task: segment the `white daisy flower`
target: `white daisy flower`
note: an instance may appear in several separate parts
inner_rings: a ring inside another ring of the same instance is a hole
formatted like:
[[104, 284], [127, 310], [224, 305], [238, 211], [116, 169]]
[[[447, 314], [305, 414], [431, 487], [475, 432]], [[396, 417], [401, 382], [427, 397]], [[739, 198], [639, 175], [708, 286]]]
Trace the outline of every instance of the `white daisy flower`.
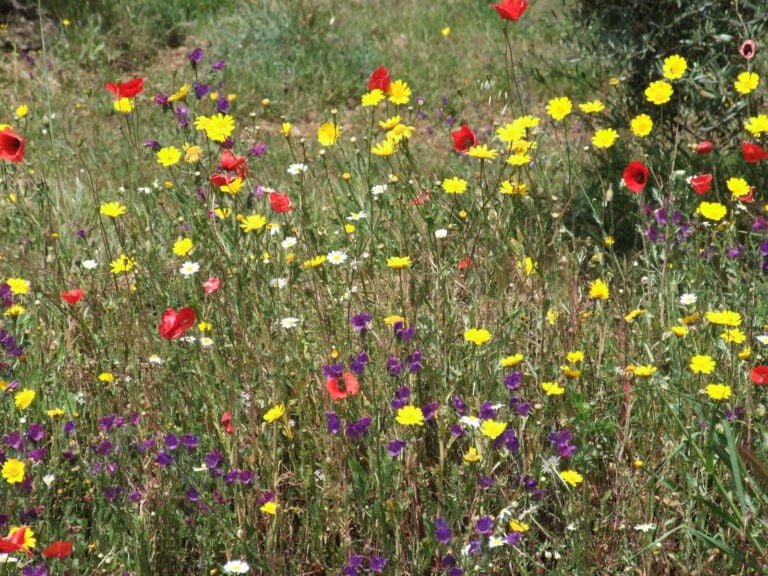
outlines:
[[246, 574], [250, 570], [250, 566], [246, 561], [242, 560], [229, 560], [223, 567], [223, 572], [227, 574]]
[[280, 320], [280, 326], [284, 329], [289, 330], [294, 328], [298, 326], [300, 322], [298, 318], [292, 317], [287, 317]]
[[385, 193], [386, 193], [388, 188], [386, 184], [378, 184], [380, 185], [376, 185], [372, 186], [371, 190], [371, 194], [375, 196], [381, 195]]
[[281, 247], [284, 249], [289, 249], [297, 245], [298, 241], [296, 237], [290, 236], [287, 237], [281, 241]]
[[348, 258], [347, 254], [343, 251], [338, 250], [334, 250], [327, 254], [327, 260], [330, 264], [339, 265], [343, 264]]
[[306, 172], [309, 167], [302, 163], [294, 163], [290, 164], [287, 170], [288, 174], [295, 176]]
[[180, 274], [187, 278], [189, 278], [200, 270], [200, 266], [197, 262], [185, 261], [179, 270]]
[[687, 306], [696, 304], [697, 300], [697, 296], [693, 293], [687, 293], [680, 296], [679, 301], [681, 305]]

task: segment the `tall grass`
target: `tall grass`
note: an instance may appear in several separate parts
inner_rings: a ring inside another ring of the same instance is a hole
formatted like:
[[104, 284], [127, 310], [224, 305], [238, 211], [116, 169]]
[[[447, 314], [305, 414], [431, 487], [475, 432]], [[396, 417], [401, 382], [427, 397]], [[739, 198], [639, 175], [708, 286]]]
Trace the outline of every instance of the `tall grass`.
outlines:
[[[184, 574], [248, 571], [261, 574], [760, 573], [765, 555], [762, 361], [765, 343], [765, 227], [760, 188], [751, 203], [730, 177], [758, 183], [762, 173], [731, 143], [719, 143], [708, 157], [695, 152], [694, 130], [662, 131], [666, 107], [645, 102], [656, 127], [645, 137], [632, 132], [620, 70], [593, 95], [553, 74], [545, 88], [533, 83], [535, 35], [566, 26], [538, 4], [516, 22], [504, 22], [486, 5], [464, 10], [458, 1], [418, 8], [420, 16], [407, 20], [383, 3], [363, 3], [355, 9], [329, 2], [291, 4], [263, 2], [197, 14], [207, 41], [159, 54], [140, 91], [121, 103], [101, 85], [131, 79], [118, 68], [84, 70], [78, 79], [66, 62], [97, 37], [104, 14], [76, 19], [51, 42], [51, 67], [20, 59], [7, 73], [16, 80], [8, 122], [27, 142], [23, 163], [2, 162], [0, 288], [3, 403], [9, 416], [0, 423], [4, 545], [19, 565], [0, 564], [7, 573]], [[409, 96], [396, 84], [372, 106], [368, 76], [382, 64], [411, 87]], [[713, 188], [700, 198], [686, 178], [711, 172]], [[27, 557], [12, 535], [19, 525], [38, 539]], [[649, 168], [642, 189], [625, 169], [634, 160]], [[68, 559], [43, 552], [54, 541], [74, 544]], [[597, 130], [615, 128], [618, 141], [604, 146]], [[453, 141], [465, 123], [478, 141]], [[671, 80], [675, 97], [695, 79]], [[696, 111], [683, 111], [672, 122], [684, 126]]]

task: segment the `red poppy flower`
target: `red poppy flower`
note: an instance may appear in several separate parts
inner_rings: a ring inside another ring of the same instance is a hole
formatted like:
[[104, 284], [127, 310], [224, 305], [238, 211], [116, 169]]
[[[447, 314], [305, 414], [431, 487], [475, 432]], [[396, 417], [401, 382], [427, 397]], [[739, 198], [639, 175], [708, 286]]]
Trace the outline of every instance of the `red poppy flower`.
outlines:
[[500, 3], [491, 5], [503, 19], [517, 21], [524, 13], [528, 7], [528, 2], [525, 0], [502, 0]]
[[225, 432], [229, 434], [234, 434], [234, 428], [232, 424], [232, 413], [229, 411], [225, 411], [221, 418], [221, 423], [224, 428]]
[[740, 54], [746, 59], [749, 60], [754, 57], [757, 45], [756, 45], [755, 41], [750, 39], [743, 42], [739, 49]]
[[470, 257], [464, 257], [459, 261], [457, 267], [458, 265], [459, 270], [464, 270], [473, 266], [475, 264], [474, 263]]
[[143, 78], [137, 77], [126, 82], [116, 84], [114, 83], [106, 83], [105, 88], [114, 94], [116, 100], [123, 98], [133, 98], [143, 90]]
[[238, 156], [232, 153], [230, 150], [226, 149], [221, 153], [220, 165], [221, 169], [228, 171], [234, 171], [240, 178], [245, 178], [247, 171], [247, 160], [245, 156]]
[[697, 194], [702, 195], [709, 191], [711, 187], [713, 179], [712, 174], [707, 174], [697, 175], [692, 177], [690, 180], [690, 184], [693, 190]]
[[0, 131], [0, 159], [18, 163], [23, 161], [25, 153], [25, 140], [8, 127]]
[[193, 326], [196, 320], [195, 310], [190, 307], [185, 307], [177, 311], [170, 307], [164, 311], [158, 329], [159, 334], [162, 338], [170, 340], [178, 338], [188, 329]]
[[468, 124], [462, 124], [459, 130], [452, 132], [451, 135], [453, 139], [453, 147], [457, 152], [462, 153], [478, 143], [478, 141], [474, 133]]
[[21, 551], [25, 553], [31, 557], [31, 553], [27, 546], [24, 545], [25, 535], [28, 528], [27, 526], [22, 526], [17, 529], [7, 538], [0, 537], [0, 553], [12, 553]]
[[745, 161], [749, 163], [756, 163], [768, 158], [768, 153], [760, 146], [756, 144], [744, 141], [741, 144], [742, 155]]
[[211, 184], [217, 187], [225, 186], [231, 184], [235, 180], [236, 176], [232, 175], [219, 173], [216, 173], [210, 176], [209, 180]]
[[84, 297], [85, 293], [83, 290], [78, 288], [73, 290], [65, 291], [60, 292], [60, 297], [66, 302], [71, 305], [75, 305]]
[[699, 142], [694, 149], [697, 154], [704, 155], [708, 154], [712, 152], [714, 146], [712, 142], [707, 140]]
[[348, 396], [357, 394], [359, 391], [359, 384], [357, 376], [351, 372], [347, 371], [343, 373], [341, 378], [328, 378], [325, 382], [325, 387], [333, 400], [337, 400], [345, 398]]
[[221, 286], [221, 281], [216, 277], [211, 277], [202, 284], [205, 294], [208, 295], [212, 294], [219, 290]]
[[379, 67], [371, 73], [368, 84], [368, 90], [371, 91], [375, 89], [379, 89], [388, 94], [391, 83], [391, 78], [387, 68], [383, 66]]
[[70, 556], [73, 550], [73, 543], [66, 541], [55, 541], [41, 552], [45, 558], [51, 558], [64, 559]]
[[624, 182], [628, 189], [634, 193], [641, 193], [648, 181], [649, 170], [641, 161], [633, 161], [628, 164], [624, 170], [623, 175]]
[[750, 374], [750, 378], [753, 383], [757, 385], [764, 385], [768, 384], [768, 366], [762, 365], [757, 365], [751, 369]]
[[271, 192], [269, 196], [269, 200], [271, 208], [275, 213], [283, 213], [290, 212], [293, 206], [288, 194], [276, 192]]

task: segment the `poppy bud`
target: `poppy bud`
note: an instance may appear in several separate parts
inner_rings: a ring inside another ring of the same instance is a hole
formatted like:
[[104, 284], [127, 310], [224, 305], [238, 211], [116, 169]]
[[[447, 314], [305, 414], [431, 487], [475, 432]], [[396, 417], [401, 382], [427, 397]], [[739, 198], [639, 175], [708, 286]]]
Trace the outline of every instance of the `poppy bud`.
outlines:
[[232, 424], [232, 413], [229, 411], [225, 411], [221, 418], [221, 423], [224, 429], [227, 434], [234, 434], [234, 428]]
[[500, 3], [491, 5], [497, 12], [502, 19], [515, 21], [518, 20], [524, 13], [528, 7], [528, 2], [525, 0], [502, 0]]
[[706, 140], [698, 143], [695, 147], [695, 151], [697, 154], [704, 155], [711, 153], [714, 147], [712, 142]]

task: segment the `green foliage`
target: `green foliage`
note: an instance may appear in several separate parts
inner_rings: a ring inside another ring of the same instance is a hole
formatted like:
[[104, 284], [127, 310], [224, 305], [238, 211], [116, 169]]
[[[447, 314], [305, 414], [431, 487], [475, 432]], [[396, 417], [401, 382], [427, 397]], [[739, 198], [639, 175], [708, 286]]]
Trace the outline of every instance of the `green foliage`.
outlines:
[[[661, 78], [661, 63], [668, 55], [681, 54], [693, 65], [686, 88], [674, 107], [687, 129], [708, 138], [730, 140], [740, 128], [738, 116], [744, 109], [743, 103], [733, 101], [731, 88], [737, 72], [747, 68], [747, 62], [737, 53], [741, 43], [748, 39], [763, 39], [768, 28], [768, 16], [761, 1], [708, 0], [699, 2], [680, 0], [663, 0], [656, 2], [633, 0], [621, 4], [596, 0], [577, 0], [574, 13], [588, 32], [571, 38], [612, 74], [624, 76], [627, 84], [627, 100], [630, 113], [635, 113], [644, 107], [644, 90], [650, 82]], [[762, 63], [766, 58], [758, 47], [757, 60]], [[670, 121], [665, 127], [671, 128], [675, 125]]]
[[66, 19], [73, 24], [65, 28], [65, 42], [69, 43], [74, 51], [69, 55], [81, 65], [89, 65], [97, 69], [102, 66], [118, 67], [124, 70], [137, 70], [162, 51], [184, 45], [194, 28], [193, 22], [200, 24], [214, 17], [218, 12], [231, 10], [235, 4], [235, 0], [165, 0], [160, 2], [149, 0], [91, 0], [75, 3], [58, 0], [47, 0], [42, 3], [44, 12], [59, 23]]

